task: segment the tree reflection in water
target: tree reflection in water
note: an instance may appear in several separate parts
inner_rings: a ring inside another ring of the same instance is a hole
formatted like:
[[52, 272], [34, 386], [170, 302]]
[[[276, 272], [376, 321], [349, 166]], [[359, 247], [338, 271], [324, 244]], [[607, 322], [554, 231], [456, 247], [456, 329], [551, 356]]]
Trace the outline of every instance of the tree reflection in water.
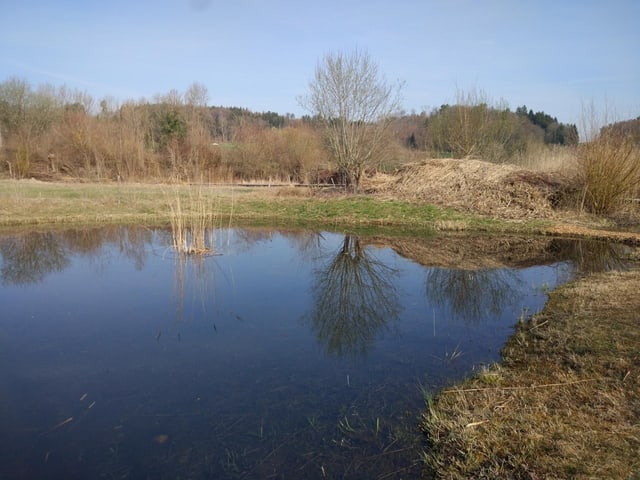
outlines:
[[491, 315], [498, 315], [511, 303], [515, 302], [522, 294], [518, 286], [519, 280], [512, 270], [500, 269], [462, 270], [439, 268], [433, 268], [427, 272], [426, 281], [426, 294], [431, 303], [442, 306], [450, 305], [452, 313], [455, 317], [461, 318], [466, 322], [476, 323]]
[[41, 282], [49, 273], [63, 271], [70, 263], [69, 254], [60, 236], [53, 233], [30, 233], [25, 235], [2, 238], [0, 242], [0, 254], [3, 260], [0, 274], [4, 285], [12, 284], [19, 285]]
[[372, 344], [377, 333], [388, 326], [388, 322], [397, 320], [400, 309], [398, 295], [391, 280], [398, 272], [376, 258], [361, 245], [360, 239], [356, 236], [346, 235], [342, 246], [335, 256], [331, 257], [327, 264], [315, 272], [316, 276], [313, 288], [314, 300], [314, 309], [311, 315], [311, 322], [320, 344], [325, 346], [328, 353], [340, 355], [347, 354], [364, 354]]
[[62, 271], [71, 265], [71, 257], [78, 255], [83, 255], [98, 258], [103, 247], [108, 243], [118, 246], [120, 252], [133, 261], [137, 270], [141, 270], [144, 266], [147, 253], [146, 246], [152, 242], [153, 233], [149, 228], [112, 226], [99, 228], [75, 229], [51, 232], [32, 232], [24, 234], [0, 237], [0, 256], [2, 260], [0, 275], [3, 284], [23, 285], [42, 282], [48, 274]]
[[555, 239], [549, 243], [548, 250], [554, 252], [560, 258], [566, 258], [570, 259], [573, 265], [573, 271], [577, 274], [586, 274], [610, 271], [615, 270], [624, 270], [628, 268], [628, 247], [624, 244], [590, 240], [577, 240]]

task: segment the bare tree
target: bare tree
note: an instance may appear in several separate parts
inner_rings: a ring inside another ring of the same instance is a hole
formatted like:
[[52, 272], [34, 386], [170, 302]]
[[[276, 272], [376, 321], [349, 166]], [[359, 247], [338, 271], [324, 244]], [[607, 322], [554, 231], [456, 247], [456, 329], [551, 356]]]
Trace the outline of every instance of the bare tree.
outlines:
[[486, 269], [472, 270], [433, 268], [426, 275], [426, 296], [434, 304], [440, 306], [449, 306], [454, 318], [459, 318], [468, 324], [480, 323], [491, 317], [499, 316], [504, 309], [519, 302], [522, 296], [517, 287], [518, 278], [511, 271], [500, 269]]
[[52, 93], [53, 89], [46, 85], [41, 85], [38, 90], [34, 91], [29, 83], [22, 79], [13, 77], [0, 84], [0, 128], [4, 129], [4, 140], [14, 153], [13, 157], [6, 160], [12, 176], [24, 177], [30, 172], [31, 158], [38, 148], [38, 141], [41, 137], [50, 127], [54, 120], [57, 113], [55, 97]]
[[357, 50], [350, 54], [339, 53], [326, 55], [318, 62], [313, 79], [309, 83], [309, 93], [299, 100], [300, 104], [324, 124], [327, 144], [340, 172], [346, 177], [346, 183], [356, 191], [359, 187], [362, 175], [384, 148], [385, 135], [393, 116], [400, 108], [400, 94], [403, 84], [393, 85], [388, 83], [368, 54]]
[[184, 99], [185, 103], [189, 106], [196, 107], [206, 107], [209, 98], [208, 91], [207, 87], [203, 84], [195, 82], [189, 86], [184, 95]]
[[428, 120], [428, 134], [430, 146], [437, 153], [447, 153], [452, 155], [456, 158], [482, 158], [486, 160], [501, 162], [508, 156], [509, 144], [513, 138], [517, 123], [517, 117], [510, 112], [504, 100], [494, 103], [484, 91], [475, 89], [466, 92], [460, 89], [456, 89], [456, 105], [444, 105], [434, 112]]

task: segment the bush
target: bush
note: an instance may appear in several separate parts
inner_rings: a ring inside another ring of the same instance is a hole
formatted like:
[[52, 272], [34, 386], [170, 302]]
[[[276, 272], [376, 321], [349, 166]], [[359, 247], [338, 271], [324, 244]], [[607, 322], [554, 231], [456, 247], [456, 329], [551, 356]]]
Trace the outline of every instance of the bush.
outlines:
[[300, 183], [308, 181], [311, 172], [317, 169], [318, 165], [325, 161], [326, 153], [323, 148], [320, 135], [310, 128], [304, 126], [276, 129], [247, 126], [238, 131], [235, 148], [225, 150], [225, 158], [228, 164], [233, 166], [233, 175], [236, 180], [245, 181], [260, 180], [265, 181], [269, 180]]
[[640, 154], [631, 137], [610, 129], [604, 129], [594, 139], [579, 146], [578, 151], [578, 162], [577, 181], [580, 194], [580, 207], [591, 213], [598, 214], [612, 214], [618, 211], [636, 195], [640, 181]]
[[522, 119], [510, 111], [506, 105], [500, 102], [493, 106], [484, 92], [473, 90], [468, 93], [458, 90], [456, 94], [456, 105], [443, 105], [440, 109], [432, 112], [427, 121], [428, 148], [442, 156], [457, 158], [477, 158], [498, 163], [505, 162], [518, 151], [526, 147], [523, 134], [517, 135], [522, 123]]

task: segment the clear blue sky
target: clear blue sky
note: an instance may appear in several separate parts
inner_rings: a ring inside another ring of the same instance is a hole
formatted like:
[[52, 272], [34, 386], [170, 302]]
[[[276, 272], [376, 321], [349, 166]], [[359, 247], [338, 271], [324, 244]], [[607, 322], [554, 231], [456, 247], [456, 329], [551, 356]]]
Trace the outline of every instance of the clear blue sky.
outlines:
[[542, 110], [565, 122], [578, 123], [584, 104], [608, 105], [620, 119], [640, 116], [640, 0], [537, 0], [448, 0], [351, 0], [262, 0], [139, 0], [0, 0], [0, 82], [14, 75], [33, 84], [48, 83], [85, 90], [97, 99], [109, 95], [121, 100], [146, 98], [175, 89], [182, 92], [195, 81], [207, 86], [210, 105], [238, 106], [257, 111], [303, 114], [295, 98], [304, 93], [319, 58], [325, 53], [358, 49], [367, 50], [390, 81], [404, 81], [403, 104], [407, 111], [429, 109], [455, 101], [455, 90], [483, 90], [492, 100], [505, 100], [512, 109], [523, 104], [536, 111]]

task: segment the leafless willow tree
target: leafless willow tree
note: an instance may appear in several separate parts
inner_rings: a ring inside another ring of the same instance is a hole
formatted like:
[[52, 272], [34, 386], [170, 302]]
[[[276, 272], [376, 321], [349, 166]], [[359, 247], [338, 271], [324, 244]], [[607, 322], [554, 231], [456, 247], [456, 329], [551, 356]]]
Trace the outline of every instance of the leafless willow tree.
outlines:
[[380, 72], [378, 66], [370, 57], [368, 53], [357, 50], [349, 54], [339, 53], [326, 55], [318, 62], [313, 79], [309, 82], [309, 93], [299, 99], [301, 105], [320, 120], [324, 124], [327, 144], [340, 172], [345, 176], [347, 185], [357, 191], [364, 172], [372, 163], [384, 148], [385, 134], [391, 122], [393, 115], [399, 111], [402, 84], [391, 85]]

